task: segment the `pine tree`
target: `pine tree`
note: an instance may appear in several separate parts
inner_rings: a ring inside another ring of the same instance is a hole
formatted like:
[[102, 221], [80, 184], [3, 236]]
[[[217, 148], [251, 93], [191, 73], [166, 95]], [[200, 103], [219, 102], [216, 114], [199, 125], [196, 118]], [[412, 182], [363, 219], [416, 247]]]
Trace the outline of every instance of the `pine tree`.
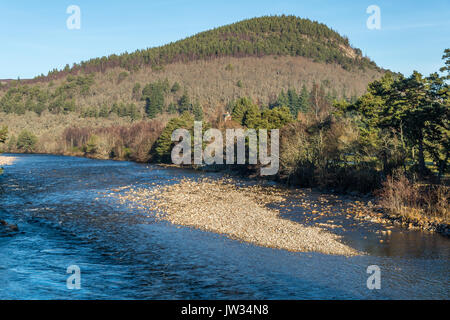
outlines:
[[198, 101], [196, 101], [196, 102], [193, 106], [193, 114], [196, 122], [197, 121], [202, 121], [203, 119], [203, 110]]
[[148, 117], [152, 119], [156, 117], [156, 116], [159, 112], [159, 109], [157, 103], [149, 97], [146, 98], [145, 111]]
[[263, 129], [265, 127], [264, 126], [261, 122], [261, 113], [258, 106], [255, 104], [251, 103], [247, 105], [242, 119], [241, 124], [249, 128], [259, 129], [259, 128]]
[[286, 93], [282, 90], [278, 97], [277, 101], [275, 106], [278, 107], [287, 106], [288, 108], [289, 104], [289, 99]]
[[300, 103], [299, 98], [295, 90], [290, 88], [289, 90], [288, 88], [287, 94], [288, 106], [291, 113], [294, 118], [297, 118], [298, 113], [300, 109]]
[[232, 119], [237, 122], [243, 125], [244, 125], [243, 120], [244, 117], [247, 110], [251, 108], [252, 102], [249, 98], [246, 97], [236, 100], [232, 107]]
[[439, 70], [443, 73], [447, 72], [446, 73], [448, 74], [444, 76], [444, 79], [449, 80], [450, 80], [450, 48], [446, 49], [445, 48], [444, 54], [442, 58], [444, 61], [445, 66], [444, 66]]
[[305, 84], [303, 84], [301, 92], [299, 98], [299, 108], [301, 112], [305, 113], [309, 111], [310, 107], [310, 98], [309, 93], [307, 89]]
[[27, 153], [29, 152], [33, 152], [35, 150], [36, 146], [38, 140], [36, 136], [30, 132], [26, 130], [22, 130], [17, 139], [17, 148]]
[[449, 168], [450, 152], [450, 101], [449, 86], [445, 81], [446, 77], [441, 77], [436, 73], [430, 75], [427, 79], [429, 86], [427, 101], [429, 105], [427, 112], [432, 121], [427, 121], [425, 124], [425, 149], [433, 160], [438, 171], [438, 176], [440, 180]]
[[[449, 109], [448, 99], [444, 99], [441, 95], [447, 86], [442, 79], [436, 73], [425, 79], [420, 73], [414, 71], [412, 75], [406, 78], [402, 76], [395, 78], [389, 73], [385, 74], [382, 78], [369, 84], [367, 92], [354, 104], [350, 105], [349, 110], [355, 109], [363, 116], [362, 137], [377, 136], [381, 139], [383, 135], [387, 134], [398, 136], [402, 142], [402, 147], [405, 154], [409, 147], [409, 152], [413, 157], [418, 173], [423, 176], [430, 173], [425, 162], [425, 152], [428, 151], [438, 167], [442, 166], [440, 173], [444, 172], [447, 166], [443, 165], [443, 161], [447, 162], [450, 155], [447, 151], [450, 147], [449, 138], [449, 127], [448, 123]], [[383, 162], [383, 167], [387, 168], [389, 150], [382, 146], [375, 146], [382, 141], [374, 141], [375, 147], [380, 148], [380, 155]], [[418, 151], [416, 155], [414, 150]]]
[[191, 112], [192, 110], [192, 104], [190, 103], [190, 99], [188, 94], [186, 90], [185, 90], [183, 94], [178, 101], [178, 112], [181, 114], [185, 112]]
[[165, 99], [164, 95], [166, 83], [162, 82], [158, 81], [159, 82], [152, 83], [145, 86], [142, 92], [142, 97], [146, 100], [145, 111], [149, 118], [153, 118], [164, 110], [165, 104]]
[[154, 158], [153, 160], [157, 162], [170, 163], [171, 161], [171, 151], [174, 143], [171, 139], [172, 132], [177, 129], [183, 128], [188, 130], [191, 132], [191, 136], [193, 136], [193, 123], [194, 119], [190, 113], [186, 112], [179, 117], [171, 119], [155, 143], [151, 151], [151, 153]]

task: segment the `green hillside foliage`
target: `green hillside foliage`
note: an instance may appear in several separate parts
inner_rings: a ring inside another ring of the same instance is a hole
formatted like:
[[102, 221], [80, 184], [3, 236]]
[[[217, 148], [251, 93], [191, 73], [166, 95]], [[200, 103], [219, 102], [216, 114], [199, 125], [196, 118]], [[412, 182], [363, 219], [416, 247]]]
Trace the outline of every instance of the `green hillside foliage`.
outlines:
[[449, 171], [450, 151], [450, 98], [449, 87], [444, 78], [435, 73], [425, 77], [415, 71], [410, 77], [401, 76], [394, 78], [392, 74], [388, 73], [381, 79], [373, 82], [368, 86], [368, 92], [352, 104], [343, 104], [338, 107], [348, 114], [356, 113], [359, 117], [360, 143], [365, 146], [366, 150], [371, 150], [376, 157], [382, 161], [381, 165], [385, 173], [389, 174], [396, 168], [406, 168], [408, 164], [413, 164], [410, 169], [422, 176], [430, 175], [431, 171], [436, 170], [440, 178]]
[[271, 108], [265, 108], [262, 110], [248, 98], [244, 97], [235, 101], [232, 107], [232, 119], [236, 122], [245, 127], [255, 129], [278, 129], [291, 122], [294, 120], [287, 106], [282, 106]]
[[36, 85], [32, 86], [26, 84], [22, 85], [18, 81], [14, 86], [10, 87], [0, 100], [0, 111], [7, 113], [23, 114], [27, 111], [33, 111], [40, 115], [44, 110], [48, 110], [52, 113], [57, 114], [78, 111], [76, 107], [75, 97], [81, 97], [86, 96], [89, 92], [90, 88], [94, 82], [92, 75], [86, 76], [76, 76], [69, 75], [63, 83], [58, 88], [44, 88]]
[[17, 139], [17, 149], [22, 152], [29, 153], [34, 152], [36, 148], [38, 140], [38, 138], [32, 133], [27, 130], [23, 130], [19, 135]]
[[173, 147], [176, 143], [171, 140], [171, 137], [174, 130], [179, 129], [185, 129], [189, 130], [191, 134], [191, 139], [193, 135], [194, 119], [192, 115], [186, 112], [179, 117], [171, 119], [164, 129], [159, 137], [156, 141], [151, 152], [154, 162], [171, 163], [171, 151]]

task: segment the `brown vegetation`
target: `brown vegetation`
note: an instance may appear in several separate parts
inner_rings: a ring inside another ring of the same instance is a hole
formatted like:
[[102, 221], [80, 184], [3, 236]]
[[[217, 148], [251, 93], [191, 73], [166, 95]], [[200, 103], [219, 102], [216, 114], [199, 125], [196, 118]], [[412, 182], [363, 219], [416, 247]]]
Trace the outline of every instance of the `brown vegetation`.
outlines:
[[382, 189], [378, 192], [380, 203], [390, 214], [398, 215], [412, 222], [421, 224], [426, 223], [450, 224], [450, 208], [449, 204], [450, 194], [450, 187], [442, 185], [428, 185], [413, 183], [403, 174], [397, 174], [387, 178], [383, 185]]
[[108, 127], [93, 128], [89, 127], [70, 127], [65, 129], [63, 133], [64, 147], [64, 153], [79, 153], [98, 158], [123, 159], [141, 162], [145, 162], [149, 161], [151, 157], [149, 152], [152, 146], [161, 133], [164, 127], [164, 122], [156, 120], [150, 121], [142, 121], [126, 126], [116, 125]]
[[[259, 104], [267, 104], [275, 99], [281, 90], [292, 88], [299, 92], [304, 84], [310, 89], [314, 83], [323, 84], [326, 90], [335, 93], [338, 97], [347, 96], [359, 96], [364, 92], [368, 83], [380, 77], [383, 73], [373, 69], [348, 71], [336, 64], [327, 64], [319, 63], [307, 58], [284, 56], [267, 56], [263, 57], [246, 57], [242, 58], [224, 57], [206, 61], [202, 60], [185, 63], [180, 62], [166, 65], [163, 70], [155, 71], [150, 66], [131, 73], [119, 82], [120, 75], [125, 71], [121, 68], [111, 69], [104, 73], [95, 73], [94, 82], [89, 89], [89, 93], [76, 92], [72, 94], [76, 101], [77, 109], [92, 107], [99, 108], [104, 105], [110, 106], [116, 103], [135, 103], [143, 111], [146, 101], [136, 101], [133, 97], [133, 88], [137, 82], [143, 86], [147, 83], [166, 79], [172, 84], [177, 82], [185, 89], [193, 101], [198, 101], [203, 108], [206, 115], [216, 117], [219, 110], [223, 110], [228, 103], [239, 97], [248, 96]], [[61, 79], [51, 82], [42, 82], [34, 84], [51, 92], [64, 83], [66, 79]], [[183, 93], [182, 89], [172, 98], [177, 100]], [[241, 88], [236, 85], [240, 80], [242, 84]], [[1, 96], [7, 91], [0, 91]], [[174, 102], [168, 99], [167, 103]]]

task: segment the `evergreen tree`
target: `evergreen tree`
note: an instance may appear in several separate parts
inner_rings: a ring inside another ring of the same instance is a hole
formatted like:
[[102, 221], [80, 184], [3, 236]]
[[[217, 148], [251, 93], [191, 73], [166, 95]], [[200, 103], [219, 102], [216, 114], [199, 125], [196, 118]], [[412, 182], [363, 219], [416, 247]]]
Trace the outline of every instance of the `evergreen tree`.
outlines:
[[379, 149], [384, 169], [387, 165], [389, 150], [375, 145], [381, 143], [382, 135], [386, 133], [398, 136], [403, 145], [404, 153], [407, 147], [416, 164], [417, 171], [423, 176], [430, 173], [425, 162], [425, 152], [427, 151], [435, 161], [441, 175], [446, 171], [449, 154], [447, 150], [450, 145], [449, 140], [449, 101], [441, 95], [448, 89], [448, 85], [436, 73], [425, 79], [419, 72], [414, 71], [410, 77], [406, 78], [402, 76], [394, 78], [392, 74], [388, 73], [380, 79], [369, 84], [367, 92], [355, 103], [349, 106], [348, 111], [356, 110], [363, 116], [362, 120], [364, 124], [361, 128], [362, 138], [378, 136], [379, 140], [375, 140], [374, 145]]
[[148, 117], [152, 119], [156, 117], [159, 112], [160, 108], [159, 110], [158, 104], [156, 99], [152, 99], [149, 97], [146, 98], [145, 111]]
[[142, 92], [142, 98], [145, 99], [146, 103], [145, 107], [145, 111], [149, 118], [153, 118], [164, 110], [165, 104], [165, 99], [164, 94], [166, 89], [166, 83], [158, 81], [157, 82], [148, 84], [144, 88]]
[[446, 77], [440, 77], [436, 72], [427, 78], [429, 84], [429, 88], [427, 95], [428, 110], [424, 111], [428, 113], [428, 121], [426, 121], [424, 130], [425, 138], [425, 149], [433, 160], [438, 171], [439, 180], [448, 171], [450, 159], [450, 95], [449, 86], [445, 81]]
[[33, 134], [26, 130], [22, 130], [17, 139], [17, 149], [18, 149], [27, 153], [32, 152], [35, 150], [37, 142], [37, 137]]
[[276, 107], [289, 106], [289, 99], [287, 94], [282, 90], [278, 97], [277, 101], [275, 105]]
[[252, 128], [256, 129], [260, 128], [263, 129], [264, 127], [264, 123], [262, 123], [261, 118], [261, 113], [258, 106], [253, 103], [251, 103], [246, 105], [246, 109], [243, 116], [241, 123], [242, 125], [247, 127], [248, 128]]
[[264, 110], [261, 115], [261, 119], [265, 126], [262, 128], [269, 129], [277, 129], [281, 128], [287, 124], [293, 122], [294, 120], [290, 111], [287, 107], [276, 107], [276, 108]]
[[135, 104], [133, 103], [127, 105], [126, 115], [128, 116], [134, 121], [140, 118], [141, 116]]
[[245, 114], [247, 110], [251, 109], [253, 104], [251, 100], [249, 98], [245, 97], [241, 98], [234, 102], [232, 106], [232, 119], [237, 122], [243, 125], [244, 125], [243, 121]]
[[203, 119], [203, 110], [198, 101], [196, 101], [196, 102], [193, 106], [193, 114], [195, 118], [196, 121], [202, 121]]
[[279, 107], [275, 107], [271, 109], [262, 110], [248, 98], [239, 98], [234, 104], [232, 116], [232, 119], [245, 127], [255, 129], [274, 129], [283, 127], [284, 125], [293, 121], [293, 118], [288, 106]]
[[191, 139], [193, 135], [193, 126], [194, 118], [190, 113], [186, 112], [181, 115], [181, 116], [176, 118], [172, 118], [168, 123], [159, 137], [155, 143], [151, 151], [152, 156], [154, 161], [158, 162], [167, 163], [171, 163], [171, 152], [173, 147], [175, 143], [171, 140], [172, 132], [177, 129], [182, 129], [180, 128], [188, 129], [191, 133]]
[[444, 54], [442, 58], [444, 60], [444, 64], [446, 64], [439, 70], [443, 73], [447, 72], [446, 73], [448, 74], [444, 75], [444, 79], [449, 80], [450, 80], [450, 48], [446, 49], [445, 48]]
[[178, 101], [178, 112], [181, 114], [185, 112], [192, 112], [192, 104], [191, 104], [189, 96], [186, 90], [185, 90], [183, 94]]
[[305, 84], [303, 84], [301, 92], [299, 98], [299, 110], [304, 113], [308, 112], [310, 109], [310, 98], [309, 93], [307, 89]]
[[294, 89], [288, 89], [287, 94], [288, 106], [291, 113], [294, 118], [297, 118], [298, 113], [300, 109], [300, 103], [299, 98], [297, 94]]

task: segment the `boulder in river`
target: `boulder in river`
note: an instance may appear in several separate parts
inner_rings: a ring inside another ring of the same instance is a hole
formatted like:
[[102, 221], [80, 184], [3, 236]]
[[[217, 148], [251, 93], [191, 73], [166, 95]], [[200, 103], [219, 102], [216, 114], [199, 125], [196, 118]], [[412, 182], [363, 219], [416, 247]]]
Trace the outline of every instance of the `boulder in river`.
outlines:
[[18, 232], [19, 230], [18, 226], [13, 224], [9, 224], [5, 221], [4, 220], [0, 220], [0, 232], [8, 232], [6, 233], [14, 232]]

